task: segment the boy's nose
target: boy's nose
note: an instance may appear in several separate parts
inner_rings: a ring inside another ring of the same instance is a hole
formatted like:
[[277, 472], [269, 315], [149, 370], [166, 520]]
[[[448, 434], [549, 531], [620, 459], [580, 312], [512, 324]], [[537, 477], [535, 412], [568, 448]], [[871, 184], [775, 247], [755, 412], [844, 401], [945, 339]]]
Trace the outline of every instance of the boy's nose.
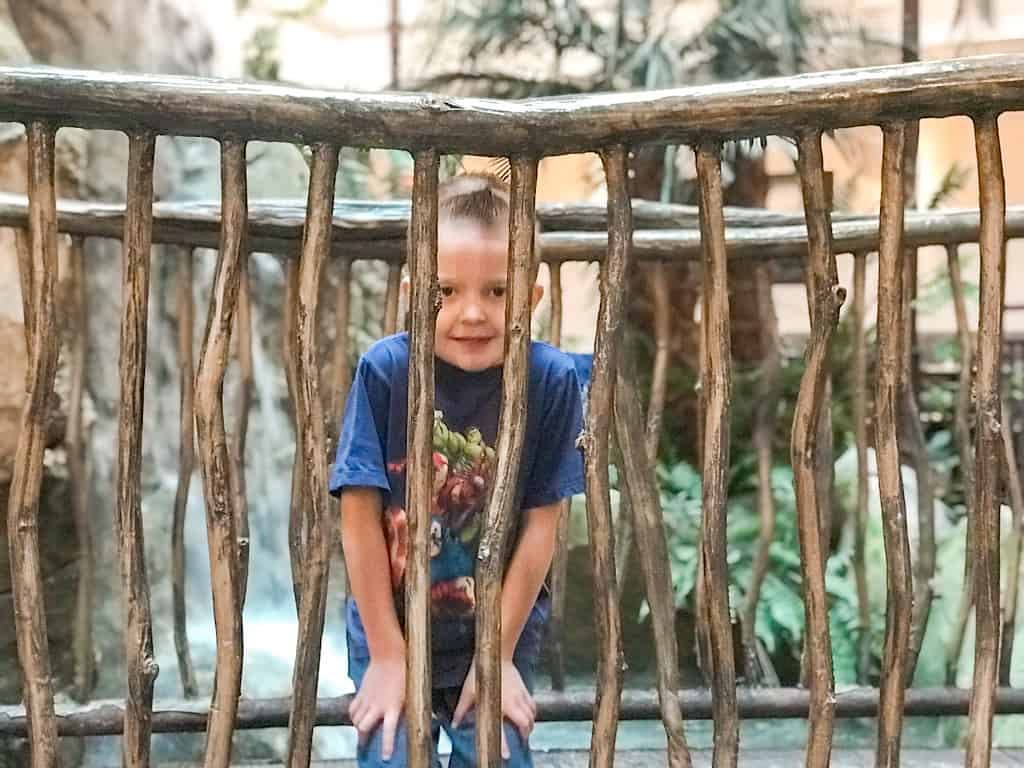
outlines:
[[478, 322], [484, 319], [485, 316], [479, 304], [474, 301], [468, 301], [463, 306], [460, 315], [460, 319], [465, 322]]

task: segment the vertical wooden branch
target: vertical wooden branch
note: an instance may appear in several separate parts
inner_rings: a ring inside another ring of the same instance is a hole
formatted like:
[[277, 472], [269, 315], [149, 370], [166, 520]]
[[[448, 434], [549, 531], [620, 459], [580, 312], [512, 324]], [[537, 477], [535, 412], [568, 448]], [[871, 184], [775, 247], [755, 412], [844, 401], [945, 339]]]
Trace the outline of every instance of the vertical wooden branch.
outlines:
[[246, 599], [249, 564], [249, 547], [250, 535], [245, 473], [245, 459], [248, 425], [251, 409], [254, 376], [252, 350], [252, 326], [249, 281], [249, 256], [247, 252], [240, 265], [241, 271], [239, 282], [237, 317], [235, 328], [236, 353], [239, 366], [239, 386], [235, 424], [236, 434], [228, 437], [228, 449], [234, 469], [229, 476], [234, 509], [237, 547], [236, 559], [238, 568], [239, 612], [243, 609]]
[[171, 552], [172, 572], [172, 594], [174, 625], [174, 638], [179, 674], [185, 696], [190, 699], [199, 693], [191, 657], [187, 632], [185, 525], [189, 492], [195, 459], [194, 440], [194, 367], [193, 359], [194, 319], [193, 285], [195, 249], [187, 248], [180, 261], [177, 284], [178, 355], [180, 396], [179, 459], [179, 472], [173, 512]]
[[1000, 506], [997, 491], [1002, 458], [999, 394], [1005, 273], [1005, 187], [997, 115], [984, 115], [975, 119], [975, 136], [979, 178], [979, 195], [981, 218], [979, 241], [981, 256], [976, 390], [975, 479], [975, 503], [969, 527], [973, 527], [975, 618], [976, 632], [973, 685], [968, 722], [966, 767], [977, 768], [990, 765], [991, 735], [997, 677], [1000, 639]]
[[70, 253], [71, 277], [73, 296], [70, 321], [75, 333], [72, 347], [70, 400], [68, 405], [69, 419], [65, 443], [68, 457], [72, 510], [78, 543], [78, 579], [73, 637], [76, 696], [83, 701], [88, 699], [95, 677], [95, 658], [93, 634], [93, 620], [95, 556], [91, 522], [88, 510], [88, 476], [82, 408], [86, 368], [88, 311], [84, 267], [84, 240], [80, 237], [73, 237]]
[[[571, 511], [571, 499], [565, 499], [561, 505], [550, 579], [552, 598], [549, 628], [549, 653], [551, 661], [551, 682], [553, 690], [560, 691], [565, 690], [565, 661], [564, 654], [566, 597], [569, 545], [569, 527]], [[563, 299], [560, 264], [549, 264], [551, 310], [549, 343], [557, 347], [561, 346], [563, 307]]]
[[478, 700], [476, 741], [478, 758], [486, 765], [499, 765], [501, 761], [501, 726], [502, 720], [500, 670], [501, 630], [500, 599], [505, 560], [510, 538], [515, 492], [525, 425], [525, 412], [519, 405], [525, 401], [529, 360], [531, 295], [535, 258], [535, 210], [538, 161], [531, 157], [512, 157], [511, 163], [511, 187], [509, 225], [508, 297], [506, 307], [506, 331], [502, 402], [498, 430], [497, 463], [493, 488], [487, 504], [484, 528], [479, 547], [477, 568], [476, 663]]
[[299, 274], [299, 257], [295, 255], [287, 259], [285, 270], [285, 292], [282, 325], [282, 353], [289, 395], [292, 402], [291, 421], [296, 437], [296, 449], [293, 460], [289, 516], [289, 550], [294, 599], [297, 613], [300, 609], [304, 568], [302, 561], [308, 523], [308, 513], [305, 492], [301, 452], [298, 447], [298, 427], [296, 414], [302, 409], [301, 401], [302, 393], [298, 383], [297, 358], [294, 346], [296, 310]]
[[677, 643], [674, 625], [675, 611], [666, 537], [649, 441], [641, 437], [644, 429], [642, 408], [635, 384], [626, 373], [625, 356], [621, 353], [614, 397], [615, 429], [623, 461], [620, 478], [632, 501], [633, 525], [654, 633], [659, 701], [668, 744], [668, 761], [672, 768], [689, 767], [691, 761], [685, 738], [682, 713], [678, 698], [680, 680]]
[[[406, 714], [410, 768], [428, 768], [431, 764], [431, 722], [432, 692], [429, 529], [433, 494], [432, 470], [434, 407], [434, 340], [439, 294], [437, 287], [437, 235], [439, 154], [434, 150], [425, 150], [415, 154], [409, 249], [411, 283], [410, 304], [410, 348], [407, 435], [408, 475], [407, 488], [410, 550], [406, 573], [406, 658], [407, 678]], [[485, 609], [478, 597], [478, 610]]]
[[128, 766], [147, 766], [149, 762], [154, 681], [159, 670], [153, 655], [152, 624], [141, 503], [141, 475], [149, 278], [150, 272], [155, 135], [145, 133], [130, 135], [126, 210], [123, 244], [122, 315], [120, 346], [120, 393], [116, 479], [117, 487], [115, 526], [120, 552], [128, 693], [125, 712], [123, 748], [123, 765]]
[[221, 175], [222, 205], [221, 240], [206, 327], [196, 378], [195, 393], [195, 423], [200, 467], [207, 513], [207, 528], [217, 649], [214, 692], [207, 732], [204, 768], [225, 768], [230, 763], [232, 736], [240, 691], [243, 651], [239, 574], [237, 564], [237, 534], [230, 476], [233, 468], [227, 446], [223, 401], [223, 384], [243, 263], [246, 256], [247, 201], [245, 143], [233, 137], [221, 141]]
[[385, 310], [383, 324], [383, 335], [388, 336], [397, 332], [397, 327], [402, 264], [398, 263], [389, 263], [385, 302]]
[[726, 768], [736, 765], [738, 746], [738, 718], [735, 685], [735, 669], [728, 593], [726, 512], [730, 441], [729, 422], [731, 391], [731, 357], [728, 290], [720, 151], [718, 145], [702, 144], [696, 150], [701, 238], [703, 249], [705, 347], [701, 375], [706, 413], [704, 418], [702, 549], [701, 567], [706, 593], [706, 616], [710, 634], [710, 658], [714, 719], [714, 765]]
[[[972, 390], [973, 370], [975, 358], [973, 338], [968, 323], [963, 283], [957, 245], [949, 243], [946, 247], [950, 282], [955, 312], [960, 360], [957, 395], [954, 413], [954, 434], [959, 455], [961, 476], [967, 521], [974, 519], [974, 478], [975, 470], [971, 453], [972, 440], [969, 414], [973, 398]], [[958, 604], [957, 611], [947, 647], [946, 684], [953, 687], [956, 683], [957, 673], [966, 629], [974, 603], [974, 565], [973, 526], [967, 524], [966, 535], [963, 589]]]
[[331, 445], [336, 441], [337, 435], [351, 383], [351, 368], [349, 358], [349, 332], [351, 297], [351, 259], [343, 256], [338, 263], [338, 286], [335, 313], [335, 330], [333, 367], [334, 377], [331, 412], [329, 416], [331, 428]]
[[[707, 585], [705, 580], [703, 535], [705, 529], [702, 524], [698, 537], [698, 548], [694, 592], [695, 634], [695, 647], [697, 662], [706, 686], [710, 689], [713, 684], [711, 673], [711, 658], [710, 619], [708, 615]], [[705, 438], [707, 426], [707, 367], [705, 363], [708, 346], [707, 322], [708, 312], [707, 295], [702, 286], [700, 293], [701, 319], [701, 327], [698, 340], [698, 358], [700, 362], [697, 384], [697, 464], [704, 468]]]
[[757, 678], [758, 660], [755, 626], [761, 588], [769, 567], [771, 546], [774, 536], [776, 517], [772, 483], [773, 447], [781, 382], [782, 359], [775, 312], [771, 294], [772, 282], [770, 266], [758, 265], [755, 279], [759, 315], [762, 319], [761, 340], [765, 355], [758, 385], [757, 405], [753, 435], [758, 467], [758, 507], [761, 524], [748, 590], [741, 620], [745, 658], [745, 675], [749, 685]]
[[898, 766], [899, 762], [912, 607], [910, 553], [897, 433], [897, 411], [903, 330], [903, 248], [905, 123], [883, 126], [883, 144], [878, 287], [878, 367], [875, 399], [876, 409], [875, 436], [887, 578], [886, 628], [881, 672], [880, 703], [876, 766]]
[[322, 269], [330, 250], [336, 177], [339, 155], [339, 147], [329, 144], [318, 144], [313, 147], [313, 160], [309, 185], [306, 221], [302, 243], [294, 321], [295, 338], [298, 346], [295, 356], [297, 389], [302, 393], [297, 399], [296, 420], [305, 494], [309, 515], [302, 555], [303, 580], [298, 612], [298, 634], [292, 686], [293, 706], [289, 721], [287, 764], [292, 768], [305, 768], [310, 764], [320, 664], [321, 645], [325, 614], [330, 545], [323, 403], [321, 399], [317, 345], [317, 316]]
[[861, 683], [866, 682], [870, 651], [870, 601], [866, 574], [865, 549], [868, 512], [868, 481], [867, 458], [868, 440], [867, 417], [867, 354], [865, 332], [866, 266], [868, 255], [864, 252], [856, 252], [854, 256], [853, 332], [854, 336], [853, 361], [853, 417], [857, 460], [856, 509], [851, 521], [854, 529], [853, 565], [858, 599], [858, 619], [859, 623], [857, 675]]
[[54, 182], [54, 129], [46, 124], [35, 122], [28, 125], [28, 182], [31, 265], [30, 280], [25, 280], [25, 261], [21, 262], [23, 287], [28, 282], [30, 301], [25, 322], [31, 329], [31, 342], [27, 345], [28, 363], [25, 397], [20, 418], [18, 441], [8, 499], [7, 521], [16, 635], [26, 713], [28, 717], [31, 764], [35, 768], [54, 768], [58, 765], [57, 738], [38, 540], [38, 510], [49, 404], [57, 366], [58, 344], [55, 323], [54, 297], [58, 266], [56, 208]]
[[908, 658], [907, 683], [912, 683], [925, 632], [927, 628], [933, 594], [932, 582], [935, 575], [936, 551], [934, 508], [934, 488], [926, 440], [922, 426], [916, 396], [914, 363], [915, 315], [910, 309], [914, 298], [911, 292], [916, 286], [916, 249], [909, 249], [904, 264], [904, 307], [907, 311], [904, 317], [904, 336], [902, 346], [900, 393], [900, 419], [905, 440], [904, 451], [909, 455], [915, 470], [917, 490], [918, 539], [917, 558], [914, 564], [914, 591], [910, 646]]
[[26, 360], [30, 354], [35, 315], [33, 300], [34, 273], [33, 258], [29, 233], [22, 229], [14, 229], [15, 247], [18, 261], [23, 313], [24, 336], [26, 347]]
[[834, 718], [834, 687], [825, 575], [828, 541], [825, 534], [826, 518], [819, 511], [831, 503], [818, 481], [821, 455], [819, 451], [820, 427], [830, 369], [831, 344], [845, 293], [839, 286], [835, 258], [832, 248], [830, 207], [826, 192], [820, 132], [807, 132], [799, 134], [797, 167], [800, 175], [809, 240], [806, 283], [811, 329], [805, 356], [805, 368], [795, 409], [792, 434], [791, 457], [794, 475], [805, 611], [806, 658], [810, 696], [807, 766], [828, 766], [830, 759]]
[[655, 353], [652, 375], [651, 388], [646, 423], [646, 447], [651, 460], [655, 461], [657, 455], [665, 404], [668, 372], [671, 359], [671, 335], [672, 311], [669, 290], [670, 283], [663, 262], [653, 265], [649, 275], [649, 284], [654, 302]]
[[[1009, 416], [1003, 416], [1006, 422], [1002, 431], [1006, 485], [1009, 489], [1013, 514], [1013, 526], [1009, 545], [1010, 556], [1006, 572], [1006, 597], [1001, 634], [999, 676], [999, 685], [1010, 686], [1010, 676], [1021, 575], [1022, 546], [1024, 548], [1024, 491], [1022, 487], [1011, 422]], [[1009, 414], [1008, 402], [1004, 396], [1002, 400], [1002, 414]]]

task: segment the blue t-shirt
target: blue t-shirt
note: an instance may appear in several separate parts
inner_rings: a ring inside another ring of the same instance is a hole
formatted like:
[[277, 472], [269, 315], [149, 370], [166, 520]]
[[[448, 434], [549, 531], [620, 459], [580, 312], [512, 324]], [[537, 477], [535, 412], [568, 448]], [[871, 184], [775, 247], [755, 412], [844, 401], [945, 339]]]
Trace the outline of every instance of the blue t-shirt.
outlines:
[[[431, 589], [433, 684], [435, 688], [461, 687], [473, 657], [475, 636], [475, 565], [486, 499], [493, 480], [498, 419], [502, 390], [502, 367], [471, 373], [435, 358], [434, 498], [431, 516]], [[383, 526], [389, 557], [389, 567], [399, 619], [404, 623], [404, 576], [409, 550], [406, 493], [407, 405], [409, 352], [408, 334], [402, 333], [377, 341], [359, 361], [345, 410], [329, 490], [336, 496], [346, 487], [375, 487], [383, 491]], [[515, 509], [526, 510], [555, 502], [584, 491], [582, 455], [575, 444], [582, 429], [582, 398], [574, 359], [547, 343], [530, 343], [525, 429]], [[523, 661], [537, 658], [549, 607], [549, 596], [543, 591], [528, 619], [515, 652]], [[356, 601], [348, 600], [347, 631], [350, 658], [364, 660], [370, 656]]]

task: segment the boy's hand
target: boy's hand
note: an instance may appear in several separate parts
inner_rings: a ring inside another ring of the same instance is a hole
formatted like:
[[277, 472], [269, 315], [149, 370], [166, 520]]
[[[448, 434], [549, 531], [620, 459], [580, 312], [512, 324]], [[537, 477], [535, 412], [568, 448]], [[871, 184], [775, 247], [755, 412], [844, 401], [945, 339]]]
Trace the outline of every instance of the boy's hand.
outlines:
[[388, 761], [393, 753], [398, 722], [403, 712], [406, 689], [406, 672], [404, 655], [394, 655], [371, 660], [358, 691], [349, 708], [350, 718], [357, 731], [360, 745], [364, 745], [379, 724], [383, 728], [381, 757]]
[[[511, 660], [501, 660], [501, 706], [503, 719], [507, 719], [519, 730], [524, 742], [528, 742], [536, 718], [536, 706], [532, 696], [526, 687], [519, 672]], [[458, 727], [466, 715], [474, 708], [476, 701], [476, 676], [474, 659], [469, 671], [453, 716], [452, 725]], [[503, 727], [501, 733], [502, 757], [507, 760], [511, 758]]]

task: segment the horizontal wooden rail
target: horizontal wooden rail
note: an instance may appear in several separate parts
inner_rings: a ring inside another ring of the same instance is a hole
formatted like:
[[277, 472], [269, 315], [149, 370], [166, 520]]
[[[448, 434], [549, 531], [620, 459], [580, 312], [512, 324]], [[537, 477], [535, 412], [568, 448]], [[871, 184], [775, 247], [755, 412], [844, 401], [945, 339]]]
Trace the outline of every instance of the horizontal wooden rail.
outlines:
[[[378, 259], [400, 264], [406, 257], [405, 233], [408, 223], [408, 205], [364, 204], [346, 200], [335, 206], [332, 230], [333, 254], [356, 260]], [[757, 209], [726, 209], [726, 245], [731, 259], [802, 259], [807, 249], [807, 231], [801, 217], [779, 215]], [[606, 227], [605, 206], [538, 206], [538, 219], [541, 225], [541, 257], [544, 262], [603, 261], [607, 248], [607, 234], [599, 229]], [[646, 203], [636, 224], [633, 241], [634, 255], [644, 261], [700, 260], [700, 234], [689, 207]], [[212, 203], [155, 203], [152, 242], [208, 248], [219, 248], [220, 205]], [[305, 206], [290, 200], [250, 204], [247, 242], [251, 250], [293, 256], [304, 226]], [[906, 212], [904, 244], [918, 247], [978, 241], [980, 219], [978, 210]], [[58, 230], [67, 234], [118, 239], [123, 236], [124, 206], [63, 200], [58, 201]], [[878, 248], [878, 217], [835, 216], [831, 225], [836, 253], [869, 252]], [[21, 228], [27, 226], [27, 201], [23, 196], [0, 194], [0, 226]], [[1024, 238], [1024, 206], [1009, 206], [1006, 217], [1006, 237]]]
[[[119, 735], [123, 729], [124, 702], [120, 700], [98, 700], [86, 705], [56, 706], [58, 733], [63, 736]], [[736, 693], [739, 714], [742, 719], [806, 719], [809, 704], [809, 691], [795, 688], [755, 689], [739, 688]], [[907, 690], [903, 712], [907, 717], [964, 716], [968, 713], [970, 690], [956, 688], [913, 688]], [[164, 700], [155, 702], [152, 724], [153, 733], [192, 732], [204, 732], [209, 709], [208, 702], [192, 700]], [[590, 689], [569, 693], [541, 692], [536, 694], [538, 722], [588, 721], [593, 717], [594, 691]], [[236, 725], [239, 730], [287, 727], [291, 701], [286, 698], [268, 699], [244, 699], [239, 702]], [[879, 693], [873, 687], [836, 693], [835, 716], [841, 718], [877, 717]], [[661, 715], [656, 691], [623, 691], [619, 715], [620, 721], [657, 720]], [[319, 698], [315, 722], [317, 726], [350, 725], [347, 710], [352, 696]], [[687, 720], [709, 720], [712, 715], [711, 694], [705, 689], [690, 689], [679, 692], [679, 701]], [[0, 737], [24, 737], [27, 729], [24, 708], [17, 706], [2, 706], [0, 710]], [[1003, 687], [996, 692], [996, 713], [1000, 715], [1024, 714], [1024, 689]]]
[[12, 121], [45, 120], [61, 125], [114, 130], [144, 130], [163, 134], [346, 145], [360, 147], [433, 148], [441, 152], [494, 155], [538, 152], [550, 156], [598, 149], [614, 144], [671, 143], [684, 144], [796, 132], [814, 127], [835, 128], [974, 113], [978, 108], [990, 113], [1024, 108], [1024, 55], [1001, 55], [835, 71], [766, 80], [631, 93], [591, 94], [509, 101], [424, 94], [360, 94], [260, 83], [185, 77], [143, 75], [50, 68], [0, 68], [0, 119]]

